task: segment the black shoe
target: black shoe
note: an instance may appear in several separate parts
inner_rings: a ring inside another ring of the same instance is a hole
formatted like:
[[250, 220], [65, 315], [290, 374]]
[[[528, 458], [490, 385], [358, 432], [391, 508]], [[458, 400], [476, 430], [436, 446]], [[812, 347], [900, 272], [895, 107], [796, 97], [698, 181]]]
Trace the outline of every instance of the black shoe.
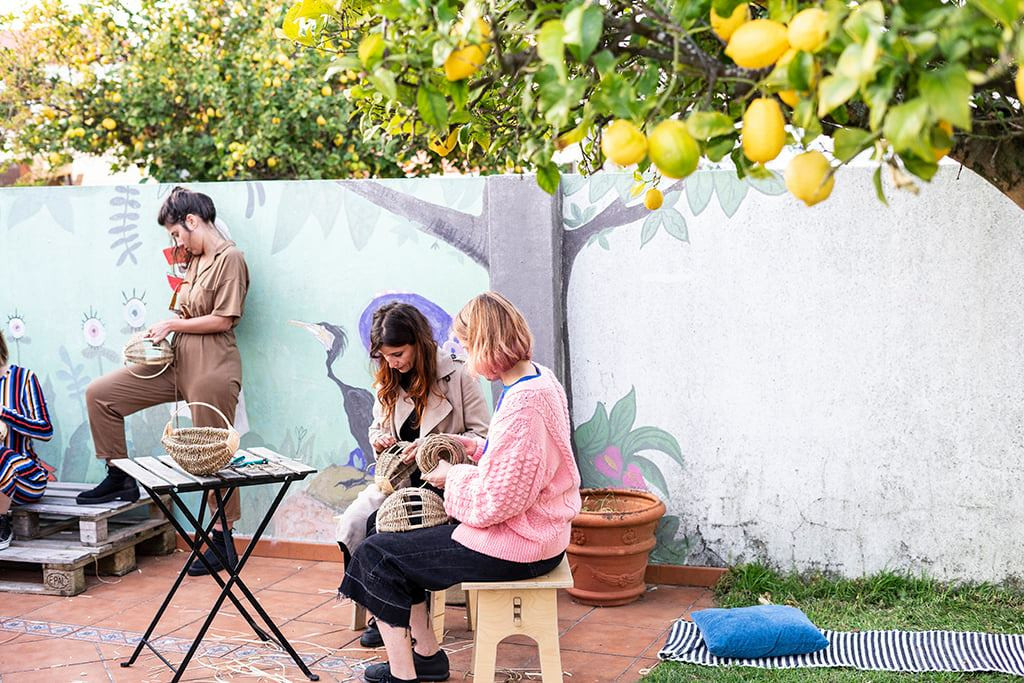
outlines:
[[[418, 681], [447, 681], [450, 676], [449, 660], [444, 650], [440, 650], [430, 657], [424, 657], [413, 651], [413, 661]], [[368, 666], [364, 672], [364, 680], [368, 683], [381, 683], [396, 680], [391, 674], [389, 664], [385, 662]]]
[[378, 648], [384, 645], [380, 632], [376, 624], [376, 620], [372, 617], [368, 622], [367, 626], [360, 637], [359, 642], [362, 647], [369, 648]]
[[11, 542], [13, 539], [13, 528], [11, 520], [11, 514], [6, 514], [0, 515], [0, 551], [10, 546]]
[[[211, 539], [213, 543], [226, 559], [233, 570], [237, 559], [230, 531], [225, 534], [219, 530], [213, 530]], [[214, 571], [218, 572], [224, 569], [224, 567], [212, 549], [208, 548], [202, 553]], [[193, 561], [187, 572], [189, 576], [197, 576], [206, 575], [210, 573], [202, 562], [198, 558]]]
[[391, 674], [389, 665], [386, 663], [378, 663], [368, 667], [364, 671], [364, 680], [368, 683], [418, 683], [422, 679], [417, 678], [411, 679], [399, 679]]
[[92, 489], [81, 493], [76, 496], [76, 503], [85, 505], [108, 502], [116, 500], [137, 501], [140, 496], [136, 480], [117, 468], [113, 468], [108, 465], [106, 478]]

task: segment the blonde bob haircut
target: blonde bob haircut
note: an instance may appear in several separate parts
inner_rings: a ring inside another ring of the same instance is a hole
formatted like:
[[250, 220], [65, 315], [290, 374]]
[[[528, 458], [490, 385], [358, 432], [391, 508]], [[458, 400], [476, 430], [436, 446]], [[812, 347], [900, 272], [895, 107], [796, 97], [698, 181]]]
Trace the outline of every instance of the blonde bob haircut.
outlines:
[[487, 291], [471, 299], [457, 315], [453, 325], [453, 332], [468, 351], [470, 370], [489, 379], [495, 379], [521, 361], [532, 359], [533, 337], [524, 316], [508, 299], [495, 291]]

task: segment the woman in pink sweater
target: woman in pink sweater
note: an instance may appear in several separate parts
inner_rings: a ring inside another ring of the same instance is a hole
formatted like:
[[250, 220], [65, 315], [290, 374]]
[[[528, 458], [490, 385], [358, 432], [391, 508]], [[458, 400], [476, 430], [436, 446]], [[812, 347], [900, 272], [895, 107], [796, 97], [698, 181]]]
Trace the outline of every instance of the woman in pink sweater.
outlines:
[[425, 600], [427, 591], [440, 590], [464, 581], [503, 581], [530, 578], [547, 573], [559, 564], [569, 541], [571, 521], [581, 509], [580, 478], [570, 444], [570, 423], [565, 393], [552, 371], [531, 361], [533, 340], [523, 315], [502, 295], [489, 291], [471, 300], [456, 317], [455, 332], [466, 349], [471, 369], [490, 380], [500, 380], [504, 386], [490, 424], [488, 441], [463, 437], [468, 455], [479, 464], [450, 466], [445, 462], [423, 478], [445, 490], [445, 510], [460, 523], [401, 533], [378, 533], [359, 546], [346, 570], [341, 591], [376, 616], [390, 661], [368, 667], [364, 675], [366, 682], [447, 681], [450, 667], [431, 630]]

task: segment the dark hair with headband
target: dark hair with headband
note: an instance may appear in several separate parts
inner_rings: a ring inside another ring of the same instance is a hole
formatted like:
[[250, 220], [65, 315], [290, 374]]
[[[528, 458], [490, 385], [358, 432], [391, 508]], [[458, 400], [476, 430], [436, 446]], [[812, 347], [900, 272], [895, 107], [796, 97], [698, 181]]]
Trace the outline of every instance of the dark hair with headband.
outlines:
[[168, 227], [172, 225], [184, 224], [186, 216], [191, 214], [209, 224], [213, 224], [216, 219], [216, 211], [213, 201], [208, 195], [176, 186], [165, 200], [158, 213], [157, 221], [161, 226]]

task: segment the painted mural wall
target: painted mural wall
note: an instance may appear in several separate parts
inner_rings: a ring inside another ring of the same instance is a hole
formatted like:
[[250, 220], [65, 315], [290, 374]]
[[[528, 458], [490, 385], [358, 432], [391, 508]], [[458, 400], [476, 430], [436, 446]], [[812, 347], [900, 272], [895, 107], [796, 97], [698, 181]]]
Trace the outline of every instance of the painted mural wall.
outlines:
[[1024, 574], [1024, 515], [1019, 492], [1024, 476], [1024, 335], [1024, 237], [1020, 210], [973, 173], [950, 165], [916, 196], [889, 191], [889, 208], [874, 200], [870, 169], [842, 169], [831, 200], [810, 210], [783, 193], [777, 181], [745, 183], [728, 171], [702, 171], [673, 186], [661, 210], [648, 214], [631, 208], [629, 176], [570, 180], [563, 189], [568, 323], [576, 437], [585, 483], [646, 486], [666, 498], [670, 512], [659, 531], [658, 560], [720, 566], [758, 559], [786, 568], [831, 570], [848, 576], [888, 570], [922, 572], [941, 578], [999, 580]]
[[[471, 216], [482, 212], [484, 180], [455, 178], [363, 184], [324, 182], [229, 183], [188, 186], [209, 193], [248, 262], [251, 278], [245, 313], [237, 331], [243, 362], [243, 398], [234, 422], [243, 431], [242, 446], [263, 445], [317, 467], [321, 472], [295, 489], [283, 503], [266, 535], [293, 540], [333, 541], [333, 517], [372, 479], [372, 454], [366, 439], [372, 405], [371, 368], [367, 353], [369, 317], [380, 303], [398, 297], [418, 305], [429, 316], [440, 344], [451, 350], [460, 350], [450, 332], [451, 316], [473, 295], [488, 287], [488, 272], [480, 264], [411, 221], [384, 208], [395, 191], [407, 200]], [[24, 188], [0, 190], [0, 248], [7, 276], [0, 291], [0, 319], [10, 344], [13, 361], [38, 372], [56, 422], [54, 440], [39, 444], [39, 453], [61, 481], [99, 481], [104, 467], [94, 458], [83, 395], [90, 380], [120, 365], [122, 348], [131, 335], [166, 316], [175, 270], [164, 255], [169, 239], [154, 218], [171, 185], [144, 185], [67, 188]], [[126, 427], [132, 455], [160, 454], [159, 436], [170, 414], [170, 406], [151, 409], [130, 418]], [[245, 489], [240, 532], [251, 532], [275, 491], [265, 486]]]

